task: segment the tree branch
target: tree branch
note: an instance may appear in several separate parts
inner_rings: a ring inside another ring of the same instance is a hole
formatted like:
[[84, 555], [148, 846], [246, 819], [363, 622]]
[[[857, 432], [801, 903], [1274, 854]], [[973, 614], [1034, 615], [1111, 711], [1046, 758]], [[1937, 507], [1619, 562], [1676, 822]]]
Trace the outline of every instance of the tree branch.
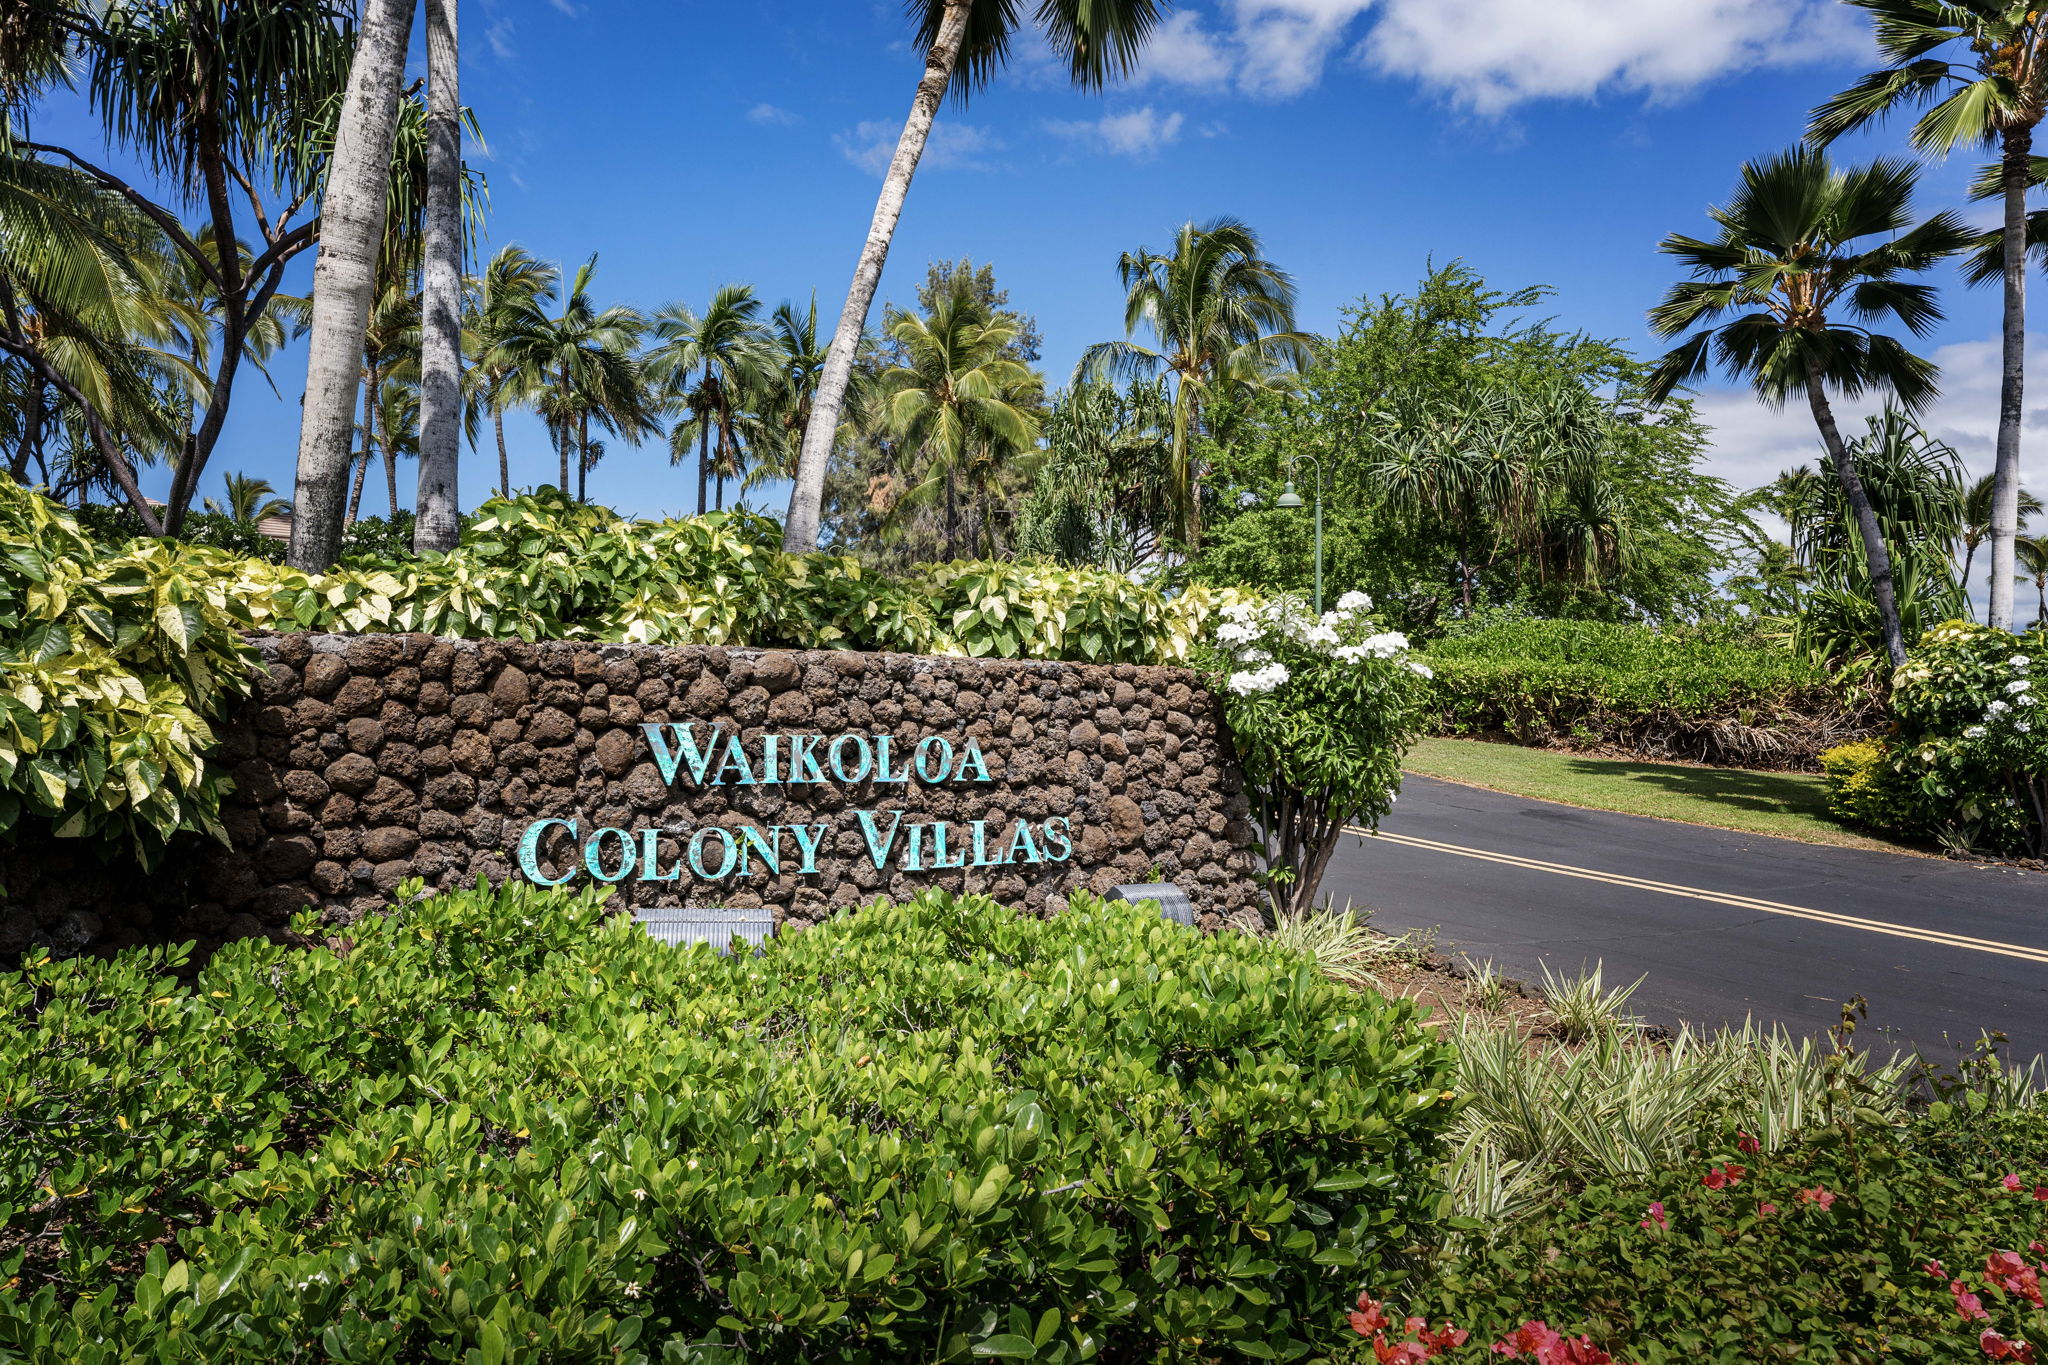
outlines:
[[174, 216], [119, 178], [65, 148], [53, 145], [22, 142], [15, 144], [19, 149], [61, 156], [79, 170], [120, 195], [157, 224], [181, 251], [196, 261], [217, 289], [225, 290], [227, 285], [211, 260]]

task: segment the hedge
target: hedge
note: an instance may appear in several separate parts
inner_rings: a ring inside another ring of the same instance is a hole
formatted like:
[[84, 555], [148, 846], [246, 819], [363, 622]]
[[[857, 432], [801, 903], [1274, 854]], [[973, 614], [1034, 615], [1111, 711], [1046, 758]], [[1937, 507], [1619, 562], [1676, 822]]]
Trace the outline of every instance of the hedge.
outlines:
[[1333, 1346], [1355, 1285], [1386, 1278], [1428, 1241], [1441, 1208], [1440, 1136], [1454, 1112], [1452, 1049], [1423, 1028], [1412, 1005], [1344, 990], [1268, 940], [1229, 933], [1209, 938], [1162, 921], [1155, 906], [1077, 900], [1051, 920], [941, 893], [866, 909], [736, 958], [668, 947], [602, 910], [600, 898], [517, 887], [441, 895], [307, 949], [237, 941], [180, 985], [176, 950], [131, 950], [110, 961], [38, 959], [0, 985], [0, 1361], [436, 1360], [772, 1361], [1286, 1359]]
[[1781, 645], [1714, 628], [1518, 618], [1496, 621], [1431, 643], [1426, 656], [1436, 675], [1431, 701], [1440, 733], [1509, 738], [1521, 744], [1616, 749], [1648, 756], [1751, 766], [1812, 768], [1823, 749], [1867, 734], [1879, 719], [1875, 701], [1864, 689], [1840, 687], [1817, 665]]

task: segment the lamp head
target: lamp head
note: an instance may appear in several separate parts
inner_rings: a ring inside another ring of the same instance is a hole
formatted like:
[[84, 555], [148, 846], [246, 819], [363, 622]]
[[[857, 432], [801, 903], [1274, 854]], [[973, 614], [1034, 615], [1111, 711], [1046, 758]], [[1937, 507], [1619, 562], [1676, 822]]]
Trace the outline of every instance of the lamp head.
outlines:
[[1281, 494], [1276, 502], [1276, 506], [1283, 509], [1299, 509], [1305, 505], [1304, 501], [1297, 492], [1292, 480], [1288, 480]]

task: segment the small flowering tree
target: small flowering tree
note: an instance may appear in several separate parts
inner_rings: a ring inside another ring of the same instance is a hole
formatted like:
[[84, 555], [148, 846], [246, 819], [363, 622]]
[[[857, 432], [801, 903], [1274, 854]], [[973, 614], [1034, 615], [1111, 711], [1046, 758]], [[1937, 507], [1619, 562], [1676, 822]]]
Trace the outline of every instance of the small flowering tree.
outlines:
[[2048, 678], [2037, 684], [2036, 673], [2048, 669], [2048, 641], [2038, 632], [2022, 636], [1968, 622], [1950, 621], [1926, 633], [1894, 678], [1892, 710], [1899, 728], [1888, 755], [1896, 773], [1912, 782], [1931, 810], [1952, 812], [1980, 831], [1977, 841], [2000, 851], [2048, 855]]
[[1319, 618], [1297, 598], [1283, 596], [1260, 603], [1232, 603], [1219, 611], [1211, 639], [1197, 650], [1196, 661], [1215, 684], [1244, 769], [1265, 867], [1264, 877], [1275, 910], [1296, 913], [1310, 909], [1328, 861], [1347, 825], [1375, 826], [1396, 800], [1401, 754], [1419, 731], [1428, 667], [1410, 654], [1405, 636], [1374, 627], [1369, 596], [1352, 591]]

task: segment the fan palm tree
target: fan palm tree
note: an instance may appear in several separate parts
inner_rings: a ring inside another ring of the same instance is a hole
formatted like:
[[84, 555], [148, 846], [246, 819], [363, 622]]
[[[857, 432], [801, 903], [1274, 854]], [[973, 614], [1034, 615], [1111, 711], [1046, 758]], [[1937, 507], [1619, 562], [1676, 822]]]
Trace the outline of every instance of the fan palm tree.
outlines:
[[517, 359], [522, 341], [546, 326], [546, 306], [552, 303], [560, 283], [560, 271], [515, 244], [501, 248], [489, 262], [482, 277], [472, 283], [465, 321], [465, 348], [473, 359], [466, 376], [465, 423], [472, 432], [482, 412], [488, 411], [492, 419], [499, 470], [499, 496], [510, 497], [509, 459], [504, 432], [504, 412], [523, 403], [530, 388], [525, 382], [538, 376], [522, 373]]
[[1916, 175], [1911, 164], [1890, 158], [1838, 171], [1820, 151], [1802, 148], [1743, 165], [1741, 186], [1729, 204], [1709, 211], [1720, 232], [1709, 241], [1673, 233], [1660, 248], [1690, 267], [1693, 278], [1675, 285], [1650, 315], [1651, 328], [1667, 339], [1698, 328], [1660, 361], [1647, 387], [1650, 401], [1659, 402], [1718, 366], [1746, 380], [1763, 401], [1774, 406], [1803, 393], [1861, 537], [1887, 654], [1895, 666], [1904, 663], [1905, 651], [1891, 564], [1879, 522], [1834, 417], [1830, 395], [1855, 396], [1873, 390], [1886, 393], [1910, 413], [1936, 396], [1936, 367], [1893, 337], [1863, 325], [1889, 319], [1922, 336], [1942, 317], [1932, 286], [1905, 279], [1967, 246], [1970, 230], [1948, 212], [1914, 224], [1909, 208]]
[[1996, 147], [2000, 152], [2002, 265], [2004, 295], [2000, 405], [1989, 538], [1991, 549], [1990, 625], [2012, 628], [2013, 542], [2019, 527], [2019, 468], [2025, 352], [2025, 271], [2028, 231], [2025, 197], [2032, 177], [2032, 138], [2048, 109], [2048, 14], [2030, 0], [1849, 0], [1872, 14], [1877, 43], [1888, 62], [1815, 110], [1808, 136], [1823, 144], [1908, 106], [1929, 106], [1914, 124], [1910, 140], [1923, 152], [1944, 156], [1960, 145]]
[[272, 516], [290, 515], [292, 508], [290, 501], [273, 496], [276, 489], [266, 480], [229, 471], [224, 477], [224, 501], [204, 500], [205, 510], [242, 522], [257, 522]]
[[[1961, 582], [1967, 592], [1975, 553], [1988, 536], [1994, 513], [1996, 474], [1981, 476], [1972, 484], [1965, 495], [1963, 520], [1958, 538], [1964, 549]], [[2028, 521], [2043, 510], [2040, 500], [2022, 487], [2017, 498], [2017, 524], [2023, 529]]]
[[1176, 532], [1191, 547], [1199, 547], [1201, 528], [1201, 472], [1196, 466], [1192, 442], [1203, 432], [1203, 410], [1224, 391], [1280, 387], [1309, 354], [1309, 338], [1294, 330], [1294, 289], [1291, 277], [1261, 255], [1258, 234], [1236, 219], [1220, 218], [1201, 225], [1190, 222], [1180, 227], [1171, 250], [1162, 253], [1143, 248], [1120, 257], [1117, 273], [1126, 292], [1126, 336], [1149, 332], [1156, 343], [1151, 348], [1129, 340], [1099, 344], [1086, 351], [1075, 378], [1170, 376], [1173, 387], [1172, 446], [1172, 500]]
[[[888, 169], [819, 382], [797, 465], [785, 527], [785, 550], [801, 553], [816, 549], [822, 515], [826, 475], [867, 319], [911, 181], [926, 144], [938, 107], [950, 90], [962, 103], [1003, 69], [1023, 20], [1021, 0], [909, 0], [908, 12], [917, 25], [917, 41], [926, 51], [925, 68]], [[1040, 0], [1034, 17], [1049, 47], [1065, 64], [1072, 85], [1094, 90], [1132, 68], [1169, 0]]]
[[709, 510], [708, 483], [714, 472], [718, 483], [717, 505], [722, 509], [724, 482], [739, 473], [742, 449], [738, 424], [750, 397], [764, 394], [774, 383], [774, 371], [759, 318], [760, 304], [750, 285], [730, 284], [720, 287], [701, 316], [679, 302], [666, 305], [653, 316], [652, 330], [657, 342], [642, 359], [649, 381], [663, 390], [690, 416], [671, 431], [671, 462], [681, 463], [693, 438], [697, 444], [698, 512]]
[[2016, 537], [2016, 559], [2023, 573], [2022, 582], [2031, 581], [2037, 590], [2037, 625], [2048, 621], [2048, 537], [2024, 535]]
[[423, 327], [419, 483], [413, 547], [416, 553], [447, 552], [455, 547], [460, 531], [459, 460], [462, 420], [462, 344], [463, 188], [459, 91], [458, 0], [424, 0], [428, 64], [427, 175], [422, 282]]
[[943, 500], [948, 556], [959, 557], [958, 489], [964, 481], [977, 495], [977, 535], [985, 555], [994, 554], [994, 518], [989, 514], [996, 478], [1005, 466], [1035, 445], [1039, 425], [1030, 410], [1038, 398], [1039, 381], [1029, 367], [1003, 354], [1019, 332], [1014, 321], [991, 314], [965, 289], [939, 295], [926, 317], [896, 309], [887, 314], [886, 334], [901, 350], [903, 361], [880, 375], [884, 419], [889, 430], [922, 460], [918, 481], [897, 504], [898, 512]]

